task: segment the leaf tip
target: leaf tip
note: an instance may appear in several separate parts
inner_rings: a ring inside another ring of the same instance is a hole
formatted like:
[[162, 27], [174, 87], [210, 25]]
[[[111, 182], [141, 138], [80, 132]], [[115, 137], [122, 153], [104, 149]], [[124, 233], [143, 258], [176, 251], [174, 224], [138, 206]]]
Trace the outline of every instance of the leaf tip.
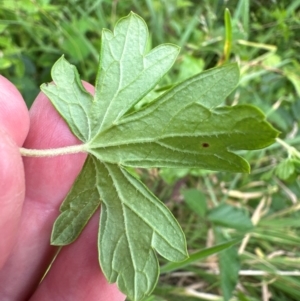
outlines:
[[187, 249], [186, 249], [184, 253], [181, 255], [183, 255], [182, 259], [181, 259], [177, 262], [183, 262], [189, 259], [190, 257], [188, 252]]
[[68, 240], [70, 241], [64, 240], [62, 239], [61, 236], [54, 232], [53, 232], [50, 239], [50, 244], [53, 246], [64, 246], [69, 244], [73, 242], [76, 239]]
[[134, 19], [132, 18], [139, 19], [141, 21], [145, 24], [146, 24], [145, 20], [140, 16], [134, 12], [133, 11], [129, 11], [131, 12], [126, 16], [120, 19], [117, 23], [119, 23], [119, 21], [128, 19]]
[[250, 174], [251, 172], [251, 167], [247, 161], [247, 167], [244, 169], [243, 173], [245, 173]]
[[52, 234], [50, 240], [50, 245], [55, 246], [60, 246], [62, 245], [60, 240]]
[[130, 11], [131, 12], [127, 15], [129, 16], [133, 16], [137, 14], [132, 11]]
[[55, 222], [54, 224], [51, 235], [50, 240], [50, 244], [53, 246], [60, 246], [64, 245], [61, 240], [60, 237], [60, 236], [56, 228], [55, 227]]

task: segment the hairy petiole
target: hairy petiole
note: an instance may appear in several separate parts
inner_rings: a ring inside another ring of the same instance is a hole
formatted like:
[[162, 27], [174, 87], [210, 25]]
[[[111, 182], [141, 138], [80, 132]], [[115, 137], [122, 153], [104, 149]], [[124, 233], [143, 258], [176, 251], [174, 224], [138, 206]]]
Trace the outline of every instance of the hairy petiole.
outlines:
[[22, 156], [33, 157], [50, 157], [55, 156], [72, 154], [81, 153], [87, 153], [88, 148], [88, 144], [82, 144], [78, 145], [68, 146], [65, 147], [49, 149], [33, 149], [21, 148], [19, 149]]

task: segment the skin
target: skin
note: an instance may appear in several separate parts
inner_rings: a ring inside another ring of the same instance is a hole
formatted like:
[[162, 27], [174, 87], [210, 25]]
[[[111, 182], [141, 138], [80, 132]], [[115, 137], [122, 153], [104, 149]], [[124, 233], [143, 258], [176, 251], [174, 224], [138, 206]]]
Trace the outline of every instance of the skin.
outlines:
[[[53, 224], [59, 213], [59, 207], [80, 171], [86, 158], [86, 154], [77, 154], [43, 158], [21, 157], [19, 150], [20, 146], [33, 149], [47, 149], [79, 144], [79, 140], [73, 136], [66, 124], [58, 114], [45, 95], [40, 92], [29, 112], [26, 107], [21, 95], [11, 82], [0, 75], [0, 230], [0, 301], [6, 301], [67, 300], [112, 301], [120, 301], [125, 300], [125, 296], [119, 292], [115, 284], [108, 284], [99, 267], [97, 249], [97, 239], [99, 210], [92, 218], [80, 236], [73, 244], [62, 248], [42, 282], [42, 278], [58, 250], [57, 247], [50, 246], [50, 237]], [[94, 88], [90, 84], [84, 83], [85, 88], [93, 94]]]

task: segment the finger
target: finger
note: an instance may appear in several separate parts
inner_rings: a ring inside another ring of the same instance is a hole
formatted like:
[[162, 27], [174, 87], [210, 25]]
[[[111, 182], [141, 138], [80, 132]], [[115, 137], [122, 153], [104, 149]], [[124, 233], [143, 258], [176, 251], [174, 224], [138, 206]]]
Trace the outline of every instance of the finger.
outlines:
[[27, 108], [25, 103], [20, 93], [12, 83], [2, 76], [0, 74], [0, 118], [1, 126], [18, 146], [22, 146], [26, 137], [28, 133], [29, 127], [29, 116]]
[[[50, 236], [53, 223], [59, 212], [59, 207], [81, 169], [86, 156], [85, 154], [74, 154], [62, 156], [42, 158], [24, 158], [24, 163], [26, 183], [26, 195], [22, 213], [20, 230], [18, 234], [18, 239], [13, 251], [0, 272], [0, 300], [5, 299], [4, 296], [9, 300], [27, 300], [38, 284], [54, 254], [55, 254], [56, 247], [50, 247]], [[78, 144], [81, 142], [72, 135], [68, 127], [50, 103], [44, 94], [40, 93], [33, 105], [30, 111], [30, 129], [24, 147], [28, 148], [45, 149], [54, 148]], [[91, 92], [94, 88], [88, 84], [88, 88]]]
[[54, 300], [58, 301], [63, 300], [82, 301], [80, 300], [99, 301], [123, 301], [127, 297], [118, 291], [115, 284], [108, 284], [103, 274], [99, 272], [99, 267], [97, 249], [97, 234], [99, 219], [99, 211], [97, 211], [79, 238], [73, 244], [63, 248], [54, 262], [45, 278], [36, 291], [30, 301], [37, 301], [42, 300], [47, 301]]
[[8, 256], [15, 242], [17, 232], [20, 219], [22, 206], [25, 194], [25, 185], [23, 165], [18, 146], [22, 145], [28, 132], [29, 124], [29, 117], [28, 112], [22, 97], [14, 85], [2, 76], [0, 76], [0, 204], [1, 208], [0, 213], [0, 268], [2, 267]]
[[1, 136], [1, 130], [0, 133], [0, 204], [1, 208], [0, 213], [0, 268], [2, 267], [13, 247], [16, 237], [21, 214], [22, 206], [25, 194], [25, 186], [23, 165], [19, 150], [17, 146], [11, 138], [4, 131]]

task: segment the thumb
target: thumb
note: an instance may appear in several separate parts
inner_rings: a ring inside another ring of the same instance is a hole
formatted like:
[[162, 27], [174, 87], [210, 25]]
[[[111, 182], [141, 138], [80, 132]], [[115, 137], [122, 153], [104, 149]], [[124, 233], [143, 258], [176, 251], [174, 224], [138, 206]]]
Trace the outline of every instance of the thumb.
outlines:
[[14, 244], [19, 223], [22, 205], [24, 198], [25, 186], [23, 164], [18, 147], [9, 135], [1, 130], [0, 135], [0, 204], [1, 208], [0, 213], [0, 269], [8, 257], [8, 256]]
[[19, 223], [24, 196], [25, 188], [24, 172], [22, 160], [19, 152], [18, 145], [21, 145], [25, 139], [29, 128], [29, 117], [27, 109], [23, 99], [21, 95], [12, 83], [2, 76], [0, 76], [0, 209], [0, 268], [2, 267], [8, 256], [14, 244]]

